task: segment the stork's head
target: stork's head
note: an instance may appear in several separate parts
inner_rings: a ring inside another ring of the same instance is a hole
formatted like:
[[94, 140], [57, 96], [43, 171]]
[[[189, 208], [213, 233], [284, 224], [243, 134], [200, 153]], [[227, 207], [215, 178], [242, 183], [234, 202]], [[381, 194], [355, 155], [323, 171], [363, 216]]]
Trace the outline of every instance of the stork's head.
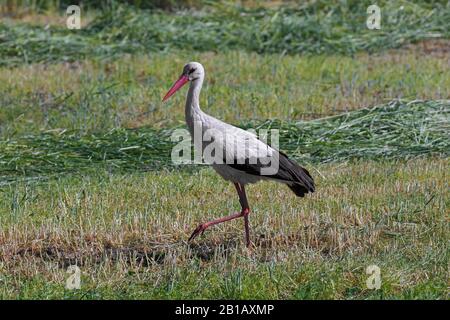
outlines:
[[204, 69], [202, 65], [200, 63], [196, 62], [190, 62], [184, 66], [182, 75], [186, 75], [188, 77], [189, 81], [193, 81], [199, 78], [204, 76]]
[[163, 99], [163, 103], [165, 101], [171, 96], [179, 89], [185, 84], [190, 81], [194, 81], [198, 79], [203, 79], [204, 75], [204, 69], [202, 65], [200, 63], [196, 62], [190, 62], [184, 66], [183, 71], [180, 77], [179, 78], [173, 85]]

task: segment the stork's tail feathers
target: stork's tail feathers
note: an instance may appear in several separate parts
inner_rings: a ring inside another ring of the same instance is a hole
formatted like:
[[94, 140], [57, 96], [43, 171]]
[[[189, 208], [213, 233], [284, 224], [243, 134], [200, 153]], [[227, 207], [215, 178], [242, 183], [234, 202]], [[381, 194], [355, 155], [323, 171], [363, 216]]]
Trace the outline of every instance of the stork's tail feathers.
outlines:
[[284, 154], [280, 152], [279, 171], [281, 171], [284, 178], [289, 187], [297, 196], [302, 197], [306, 194], [310, 192], [314, 192], [315, 190], [314, 180], [308, 171], [289, 158]]

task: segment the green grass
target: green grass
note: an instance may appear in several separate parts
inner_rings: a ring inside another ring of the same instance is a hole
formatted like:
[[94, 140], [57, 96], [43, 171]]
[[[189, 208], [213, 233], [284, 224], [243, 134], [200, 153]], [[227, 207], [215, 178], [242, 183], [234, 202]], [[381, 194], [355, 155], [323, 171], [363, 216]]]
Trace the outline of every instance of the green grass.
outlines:
[[[100, 173], [77, 177], [61, 177], [42, 184], [19, 183], [2, 188], [0, 194], [0, 250], [1, 298], [78, 298], [211, 298], [368, 299], [408, 298], [445, 299], [447, 294], [448, 251], [446, 247], [449, 233], [446, 214], [448, 198], [448, 160], [430, 159], [393, 162], [362, 162], [320, 165], [313, 173], [317, 181], [317, 193], [303, 199], [296, 198], [286, 187], [267, 182], [249, 186], [248, 191], [252, 211], [250, 220], [255, 247], [250, 253], [244, 248], [243, 221], [237, 221], [214, 227], [190, 245], [185, 241], [197, 223], [227, 214], [239, 206], [233, 188], [208, 168], [194, 173], [172, 172], [121, 174]], [[78, 291], [65, 290], [66, 269], [69, 264], [78, 264], [82, 271], [82, 289]], [[382, 287], [379, 291], [367, 290], [365, 268], [373, 263], [381, 267]]]
[[0, 137], [7, 138], [56, 129], [76, 130], [83, 134], [103, 132], [116, 128], [150, 126], [154, 128], [163, 128], [177, 126], [184, 123], [185, 88], [163, 105], [162, 98], [181, 71], [182, 66], [189, 61], [196, 60], [204, 64], [206, 69], [206, 81], [201, 97], [201, 105], [204, 111], [225, 121], [237, 124], [253, 119], [261, 120], [276, 119], [291, 121], [321, 117], [370, 106], [385, 104], [393, 99], [422, 100], [448, 99], [450, 95], [450, 77], [448, 58], [404, 51], [374, 56], [363, 54], [353, 58], [338, 56], [317, 56], [311, 57], [249, 54], [242, 52], [231, 52], [224, 54], [198, 53], [161, 53], [144, 56], [123, 57], [112, 62], [86, 61], [82, 63], [22, 66], [16, 69], [0, 68]]
[[[278, 130], [281, 149], [297, 160], [309, 163], [342, 162], [347, 160], [362, 159], [382, 160], [387, 159], [406, 159], [423, 156], [438, 155], [445, 157], [450, 155], [449, 135], [450, 113], [450, 101], [393, 101], [386, 105], [356, 111], [331, 117], [301, 122], [282, 122], [275, 120], [268, 120], [262, 123], [254, 121], [240, 126], [250, 129]], [[174, 130], [164, 129], [140, 128], [126, 130], [120, 129], [89, 135], [83, 135], [78, 132], [61, 130], [44, 132], [38, 135], [26, 135], [18, 139], [8, 139], [0, 143], [0, 171], [4, 183], [13, 182], [19, 177], [30, 177], [40, 179], [58, 174], [79, 173], [95, 170], [124, 171], [151, 170], [175, 167], [170, 156], [175, 143], [170, 140]]]
[[427, 39], [449, 38], [450, 22], [450, 8], [448, 3], [436, 1], [431, 4], [424, 2], [416, 3], [408, 1], [379, 1], [383, 18], [381, 30], [370, 30], [366, 28], [367, 7], [373, 3], [369, 1], [313, 1], [300, 5], [273, 8], [247, 8], [220, 2], [210, 6], [195, 15], [184, 12], [170, 14], [160, 11], [135, 10], [130, 7], [113, 5], [110, 10], [105, 10], [85, 28], [75, 31], [66, 29], [65, 25], [47, 27], [0, 23], [0, 65], [11, 66], [35, 62], [76, 61], [91, 57], [106, 58], [129, 53], [164, 51], [175, 49], [202, 51], [244, 50], [260, 53], [306, 54], [339, 54], [352, 55], [357, 52], [376, 52]]

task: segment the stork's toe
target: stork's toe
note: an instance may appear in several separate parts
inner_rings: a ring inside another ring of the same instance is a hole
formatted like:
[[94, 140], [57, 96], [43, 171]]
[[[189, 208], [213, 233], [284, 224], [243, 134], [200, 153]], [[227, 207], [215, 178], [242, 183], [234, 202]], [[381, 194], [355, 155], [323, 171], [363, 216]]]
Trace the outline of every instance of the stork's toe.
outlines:
[[203, 234], [207, 227], [207, 225], [205, 224], [200, 224], [193, 232], [188, 240], [189, 241], [190, 241], [197, 237], [198, 235]]

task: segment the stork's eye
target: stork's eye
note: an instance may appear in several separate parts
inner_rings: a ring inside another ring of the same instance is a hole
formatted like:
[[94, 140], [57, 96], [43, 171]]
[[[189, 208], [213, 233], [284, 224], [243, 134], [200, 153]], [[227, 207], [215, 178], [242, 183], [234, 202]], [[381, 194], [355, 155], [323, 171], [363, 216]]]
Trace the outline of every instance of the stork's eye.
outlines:
[[197, 69], [193, 68], [189, 71], [189, 74], [191, 74]]

